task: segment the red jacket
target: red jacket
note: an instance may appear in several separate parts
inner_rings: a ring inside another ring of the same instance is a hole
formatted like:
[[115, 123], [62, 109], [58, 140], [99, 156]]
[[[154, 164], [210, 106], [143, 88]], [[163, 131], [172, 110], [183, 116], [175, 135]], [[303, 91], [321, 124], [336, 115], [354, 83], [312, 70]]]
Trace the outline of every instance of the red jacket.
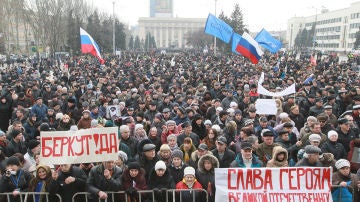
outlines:
[[[189, 189], [189, 188], [184, 181], [184, 179], [182, 180], [176, 184], [176, 189]], [[202, 186], [196, 179], [193, 185], [192, 189], [202, 189]]]

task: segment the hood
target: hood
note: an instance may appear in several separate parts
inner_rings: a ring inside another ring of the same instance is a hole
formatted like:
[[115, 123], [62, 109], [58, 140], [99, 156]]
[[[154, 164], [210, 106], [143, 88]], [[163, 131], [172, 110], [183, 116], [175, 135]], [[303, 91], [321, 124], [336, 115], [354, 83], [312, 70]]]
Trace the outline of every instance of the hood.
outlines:
[[272, 159], [273, 159], [275, 160], [277, 155], [282, 152], [285, 153], [285, 158], [286, 162], [288, 158], [288, 154], [287, 150], [280, 146], [275, 146], [273, 149], [273, 154]]
[[207, 154], [203, 156], [202, 156], [199, 161], [198, 164], [198, 168], [200, 172], [205, 173], [207, 172], [204, 167], [204, 162], [205, 160], [209, 160], [212, 164], [212, 168], [210, 172], [214, 172], [215, 167], [216, 168], [219, 168], [219, 162], [217, 158], [211, 154]]

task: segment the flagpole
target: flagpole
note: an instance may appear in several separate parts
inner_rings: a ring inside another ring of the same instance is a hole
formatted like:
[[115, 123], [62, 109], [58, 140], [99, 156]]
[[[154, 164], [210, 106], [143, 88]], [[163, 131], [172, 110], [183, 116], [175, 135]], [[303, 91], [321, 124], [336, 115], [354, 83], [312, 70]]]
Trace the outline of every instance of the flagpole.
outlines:
[[[217, 41], [215, 35], [214, 37], [214, 55], [216, 55], [216, 47], [217, 47], [216, 43]], [[217, 16], [217, 0], [213, 0], [215, 1], [215, 16]]]

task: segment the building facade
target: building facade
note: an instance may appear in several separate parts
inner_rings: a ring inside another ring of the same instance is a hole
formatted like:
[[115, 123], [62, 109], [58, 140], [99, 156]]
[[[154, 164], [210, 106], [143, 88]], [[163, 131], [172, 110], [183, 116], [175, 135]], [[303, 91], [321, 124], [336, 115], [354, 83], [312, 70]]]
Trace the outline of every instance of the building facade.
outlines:
[[294, 17], [288, 20], [287, 27], [286, 41], [288, 42], [287, 49], [293, 49], [294, 45], [295, 39], [298, 33], [304, 29], [311, 30], [315, 25], [315, 33], [313, 37], [313, 41], [316, 42], [316, 46], [312, 47], [316, 50], [323, 51], [331, 51], [348, 52], [352, 50], [356, 38], [356, 34], [359, 30], [360, 24], [360, 1], [351, 4], [350, 7], [333, 11], [324, 10], [311, 16], [303, 17]]
[[199, 30], [204, 28], [206, 22], [206, 18], [183, 18], [153, 17], [148, 18], [139, 18], [139, 22], [138, 27], [139, 28], [138, 33], [140, 39], [145, 40], [146, 34], [149, 33], [154, 37], [156, 42], [157, 48], [186, 48], [187, 41], [186, 40], [188, 34]]

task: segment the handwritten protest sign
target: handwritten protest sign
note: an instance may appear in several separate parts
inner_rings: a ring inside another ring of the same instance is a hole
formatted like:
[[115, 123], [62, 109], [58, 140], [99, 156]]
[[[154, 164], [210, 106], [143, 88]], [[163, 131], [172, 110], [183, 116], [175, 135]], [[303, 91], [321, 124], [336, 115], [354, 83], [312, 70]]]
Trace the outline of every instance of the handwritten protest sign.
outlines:
[[216, 201], [222, 201], [237, 202], [253, 202], [257, 201], [270, 202], [288, 202], [292, 201], [307, 202], [315, 201], [322, 202], [332, 202], [331, 192], [332, 172], [332, 168], [288, 167], [286, 168], [219, 168], [215, 169]]
[[51, 131], [41, 132], [41, 136], [40, 140], [41, 144], [41, 149], [40, 162], [45, 165], [58, 164], [67, 164], [82, 163], [99, 162], [117, 159], [118, 145], [118, 131], [117, 127], [107, 127], [105, 128], [96, 128], [74, 131]]

